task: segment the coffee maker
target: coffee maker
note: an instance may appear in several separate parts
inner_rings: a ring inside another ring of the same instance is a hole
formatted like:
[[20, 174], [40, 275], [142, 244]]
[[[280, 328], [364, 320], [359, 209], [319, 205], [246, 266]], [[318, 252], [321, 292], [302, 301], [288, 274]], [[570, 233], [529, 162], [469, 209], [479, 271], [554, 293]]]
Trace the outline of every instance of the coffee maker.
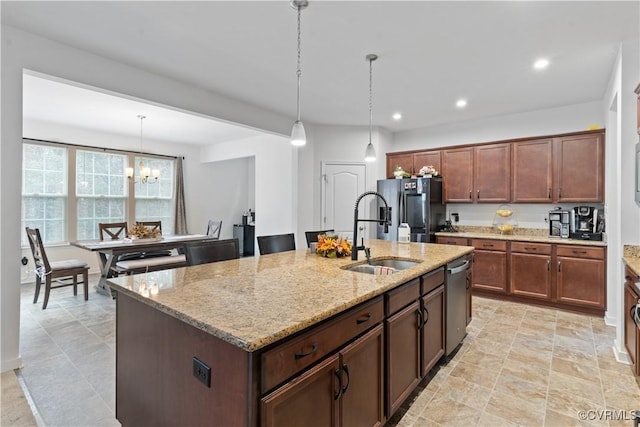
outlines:
[[602, 232], [604, 228], [604, 219], [600, 217], [600, 213], [597, 208], [588, 206], [576, 206], [571, 211], [571, 230], [570, 237], [574, 239], [587, 240], [602, 240]]
[[548, 215], [549, 221], [549, 236], [552, 237], [569, 238], [570, 234], [570, 212], [566, 210], [562, 210], [561, 208], [557, 208], [557, 209], [550, 211]]

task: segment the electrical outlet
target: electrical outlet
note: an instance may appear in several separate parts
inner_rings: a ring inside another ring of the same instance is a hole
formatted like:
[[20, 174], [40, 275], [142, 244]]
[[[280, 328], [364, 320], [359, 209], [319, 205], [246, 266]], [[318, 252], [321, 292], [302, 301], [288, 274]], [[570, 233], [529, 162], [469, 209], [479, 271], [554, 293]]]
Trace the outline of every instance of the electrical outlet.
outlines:
[[203, 362], [196, 357], [193, 357], [193, 376], [209, 388], [210, 388], [211, 384], [211, 368]]
[[451, 215], [454, 219], [454, 220], [457, 224], [459, 221], [459, 213], [451, 213]]

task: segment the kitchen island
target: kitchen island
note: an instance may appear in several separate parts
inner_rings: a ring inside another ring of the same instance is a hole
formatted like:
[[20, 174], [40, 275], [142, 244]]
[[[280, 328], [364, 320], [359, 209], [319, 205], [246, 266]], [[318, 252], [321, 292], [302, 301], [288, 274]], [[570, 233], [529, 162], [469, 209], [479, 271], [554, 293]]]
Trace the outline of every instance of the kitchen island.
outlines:
[[[390, 405], [383, 380], [383, 364], [389, 362], [389, 331], [393, 325], [388, 315], [408, 311], [411, 326], [421, 334], [429, 318], [427, 293], [443, 292], [444, 265], [473, 251], [471, 247], [413, 243], [409, 244], [373, 240], [365, 242], [371, 249], [372, 258], [400, 258], [421, 261], [417, 265], [390, 275], [371, 275], [343, 270], [355, 262], [348, 258], [330, 259], [299, 250], [112, 279], [108, 282], [117, 295], [116, 416], [123, 425], [241, 425], [252, 426], [277, 424], [277, 404], [289, 389], [301, 386], [309, 391], [327, 384], [307, 380], [317, 373], [329, 379], [326, 402], [319, 398], [312, 401], [313, 409], [327, 405], [332, 423], [340, 424], [344, 418], [360, 412], [344, 411], [350, 383], [357, 384], [357, 367], [377, 360], [379, 380], [359, 388], [378, 390], [381, 395], [376, 410], [382, 423], [390, 414]], [[375, 348], [369, 358], [352, 365], [351, 371], [343, 369], [349, 356], [366, 337], [361, 348]], [[312, 412], [307, 424], [322, 423]], [[442, 305], [431, 320], [443, 319]], [[300, 401], [299, 410], [308, 412], [308, 402]], [[421, 297], [425, 302], [420, 311], [409, 311], [415, 303], [422, 307]], [[444, 336], [444, 331], [429, 336]]]

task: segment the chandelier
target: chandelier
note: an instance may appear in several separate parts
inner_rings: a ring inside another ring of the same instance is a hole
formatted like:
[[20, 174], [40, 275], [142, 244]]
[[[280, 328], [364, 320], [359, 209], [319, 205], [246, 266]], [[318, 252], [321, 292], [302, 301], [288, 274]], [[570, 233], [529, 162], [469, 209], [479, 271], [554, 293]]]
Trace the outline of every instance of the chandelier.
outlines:
[[292, 127], [291, 140], [291, 144], [295, 146], [302, 146], [306, 144], [306, 133], [303, 124], [300, 119], [300, 92], [301, 70], [301, 11], [308, 6], [308, 0], [292, 0], [290, 3], [291, 7], [297, 10], [297, 90], [297, 118]]
[[[127, 167], [125, 171], [128, 179], [134, 181], [134, 183], [157, 183], [160, 175], [159, 169], [153, 169], [153, 170], [149, 167], [145, 167], [144, 163], [141, 156], [138, 167], [139, 177], [139, 181], [135, 181], [134, 172], [134, 167]], [[140, 119], [140, 154], [142, 157], [143, 135], [143, 121], [147, 116], [141, 115], [136, 116]]]
[[365, 59], [369, 61], [369, 142], [366, 147], [365, 156], [365, 162], [372, 162], [376, 160], [376, 154], [375, 149], [372, 143], [372, 62], [378, 58], [376, 54], [368, 54]]

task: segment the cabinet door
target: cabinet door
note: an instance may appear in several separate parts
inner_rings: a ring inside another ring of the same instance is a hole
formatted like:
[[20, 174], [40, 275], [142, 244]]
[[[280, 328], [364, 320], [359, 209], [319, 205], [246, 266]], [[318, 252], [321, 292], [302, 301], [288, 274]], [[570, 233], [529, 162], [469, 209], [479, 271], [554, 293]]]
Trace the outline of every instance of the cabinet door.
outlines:
[[557, 256], [557, 276], [556, 297], [558, 302], [562, 302], [579, 305], [604, 309], [605, 307], [605, 260], [588, 259], [564, 257]]
[[387, 154], [387, 178], [394, 178], [394, 171], [396, 166], [401, 166], [405, 172], [412, 173], [413, 165], [413, 154], [408, 153], [406, 154]]
[[381, 324], [341, 351], [341, 365], [343, 390], [341, 398], [341, 425], [358, 427], [382, 426], [384, 414], [383, 410], [384, 406], [383, 396], [384, 390], [384, 354], [383, 325]]
[[315, 367], [304, 373], [265, 397], [261, 399], [261, 423], [262, 427], [291, 426], [337, 426], [339, 421], [338, 404], [339, 392], [341, 384], [339, 378], [340, 373], [339, 364], [339, 355], [335, 354]]
[[552, 171], [553, 173], [552, 157], [553, 139], [541, 140], [516, 142], [512, 144], [512, 164], [513, 168], [512, 195], [512, 202], [531, 203], [550, 203], [552, 195]]
[[476, 249], [474, 253], [473, 280], [472, 285], [473, 289], [502, 293], [506, 292], [507, 257], [506, 252], [498, 251], [489, 251]]
[[624, 308], [623, 312], [624, 320], [624, 342], [630, 359], [633, 366], [637, 368], [638, 358], [637, 360], [638, 354], [637, 353], [638, 343], [637, 339], [638, 335], [638, 329], [632, 317], [632, 312], [639, 299], [627, 283], [624, 290]]
[[512, 252], [511, 259], [510, 292], [511, 294], [535, 298], [547, 300], [551, 300], [551, 255], [543, 255], [516, 253]]
[[571, 136], [554, 139], [555, 149], [556, 167], [554, 183], [555, 188], [554, 193], [555, 198], [554, 202], [604, 202], [604, 143], [603, 134], [592, 134]]
[[421, 322], [420, 304], [416, 301], [409, 306], [386, 320], [387, 332], [387, 400], [388, 416], [394, 413], [420, 381], [420, 330], [418, 326]]
[[423, 316], [422, 335], [422, 376], [425, 376], [444, 354], [445, 350], [445, 338], [444, 327], [445, 321], [444, 317], [445, 313], [444, 298], [444, 284], [422, 297]]
[[472, 320], [472, 285], [471, 287], [472, 279], [473, 274], [471, 269], [467, 272], [466, 283], [467, 305], [466, 311], [467, 319], [466, 324], [469, 325]]
[[475, 163], [474, 168], [475, 198], [476, 202], [492, 203], [509, 202], [511, 194], [511, 167], [510, 144], [503, 143], [501, 144], [496, 144], [477, 146], [474, 150]]
[[473, 191], [473, 147], [445, 150], [442, 153], [442, 171], [445, 201], [451, 203], [456, 203], [465, 202], [469, 203], [474, 201]]
[[426, 152], [422, 152], [414, 153], [413, 158], [413, 162], [414, 172], [417, 173], [424, 166], [432, 166], [441, 174], [441, 151], [428, 151]]
[[457, 245], [462, 246], [467, 246], [468, 244], [468, 239], [466, 238], [455, 237], [443, 236], [437, 236], [435, 241], [439, 244]]

